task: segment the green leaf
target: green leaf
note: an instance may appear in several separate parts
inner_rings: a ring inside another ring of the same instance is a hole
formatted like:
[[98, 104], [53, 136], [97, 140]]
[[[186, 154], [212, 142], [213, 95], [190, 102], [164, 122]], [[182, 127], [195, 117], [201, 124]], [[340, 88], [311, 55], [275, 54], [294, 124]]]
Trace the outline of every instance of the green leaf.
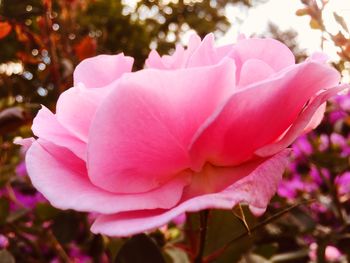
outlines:
[[13, 256], [9, 251], [5, 250], [0, 250], [0, 262], [3, 263], [14, 263], [16, 262], [14, 257]]
[[23, 109], [19, 107], [12, 107], [4, 110], [0, 112], [0, 134], [3, 135], [8, 134], [6, 133], [12, 132], [16, 130], [22, 125], [24, 124], [26, 117], [25, 118], [25, 113]]
[[254, 249], [254, 254], [256, 254], [264, 257], [265, 258], [271, 258], [278, 250], [278, 244], [276, 243], [269, 243], [267, 244], [262, 244], [256, 247], [255, 251]]
[[0, 175], [1, 173], [0, 180], [0, 188], [4, 188], [7, 183], [8, 183], [10, 177], [7, 173], [6, 175], [6, 170], [1, 167], [0, 170]]
[[102, 255], [105, 248], [104, 245], [104, 241], [102, 236], [100, 235], [95, 235], [94, 234], [93, 239], [90, 243], [89, 254], [94, 258], [94, 262], [99, 262], [100, 260], [101, 255]]
[[268, 260], [263, 257], [260, 256], [255, 254], [248, 254], [243, 257], [242, 258], [239, 262], [240, 263], [270, 263], [272, 262]]
[[312, 29], [321, 30], [322, 28], [322, 27], [319, 22], [319, 21], [313, 18], [310, 20], [310, 26]]
[[[205, 256], [211, 255], [215, 251], [228, 244], [232, 239], [234, 237], [242, 235], [248, 231], [242, 222], [242, 219], [238, 217], [233, 215], [232, 211], [218, 210], [210, 210], [208, 229], [205, 250]], [[254, 240], [254, 236], [248, 236], [248, 235], [240, 241], [227, 248], [227, 249], [221, 256], [217, 258], [215, 262], [220, 263], [232, 262], [236, 262], [240, 259], [243, 254], [249, 250]], [[244, 214], [244, 219], [248, 225], [253, 226], [255, 225], [256, 219], [250, 212], [245, 205], [240, 208], [242, 209], [241, 213]]]
[[304, 9], [299, 9], [296, 11], [296, 15], [299, 16], [304, 16], [309, 14], [309, 9], [307, 8], [302, 8]]
[[5, 223], [9, 213], [9, 205], [8, 201], [5, 197], [1, 197], [0, 200], [0, 225]]
[[38, 203], [35, 208], [35, 213], [37, 217], [38, 218], [43, 221], [52, 219], [53, 218], [59, 213], [59, 210], [53, 207], [48, 203]]
[[296, 260], [295, 261], [303, 259], [306, 260], [308, 259], [309, 250], [308, 249], [304, 249], [302, 250], [301, 250], [290, 252], [279, 254], [278, 254], [274, 256], [270, 259], [273, 262], [292, 262], [292, 260]]
[[158, 263], [166, 263], [165, 259], [164, 259], [160, 250], [157, 246], [147, 235], [143, 234], [139, 234], [129, 239], [120, 250], [114, 262], [115, 263], [143, 263], [147, 262]]
[[25, 208], [21, 208], [16, 210], [12, 212], [11, 212], [7, 218], [7, 223], [13, 223], [18, 220], [22, 218], [27, 215], [30, 211], [30, 210]]
[[78, 227], [81, 222], [79, 216], [79, 214], [73, 211], [64, 211], [60, 213], [54, 218], [54, 222], [52, 226], [53, 233], [56, 237], [59, 243], [67, 243], [71, 241], [77, 237], [79, 233], [79, 227]]
[[[216, 250], [209, 253], [207, 251], [208, 258], [217, 258], [215, 262], [217, 263], [236, 262], [251, 246], [255, 237], [254, 233], [261, 229], [268, 224], [278, 219], [287, 213], [302, 205], [310, 204], [316, 200], [309, 200], [307, 201], [301, 202], [284, 209], [267, 218], [264, 220], [253, 225], [254, 224], [249, 222], [251, 234], [250, 238], [248, 240], [248, 232], [240, 225], [243, 230], [240, 234], [232, 235], [234, 229], [230, 230], [235, 225], [230, 225], [228, 221], [222, 220], [219, 221], [215, 224], [210, 223], [209, 230], [220, 233], [218, 236], [220, 238], [216, 240], [208, 235], [208, 240], [212, 241], [207, 243], [207, 250], [209, 246], [214, 240], [214, 244], [211, 248], [221, 246], [221, 248], [215, 248]], [[218, 231], [218, 226], [220, 229], [220, 225], [226, 232]], [[248, 208], [246, 213], [245, 211], [246, 218], [250, 219], [247, 215], [249, 215]], [[237, 225], [235, 230], [240, 229]], [[229, 236], [231, 233], [231, 241]], [[219, 244], [221, 245], [216, 245], [215, 242]], [[236, 218], [237, 221], [240, 220]], [[253, 218], [255, 217], [249, 216]], [[225, 237], [224, 239], [221, 237]]]
[[174, 247], [169, 248], [171, 247], [165, 249], [166, 254], [170, 256], [171, 260], [172, 263], [189, 263], [191, 262], [187, 254], [184, 250]]
[[337, 23], [348, 33], [349, 33], [349, 30], [345, 21], [343, 17], [334, 12], [333, 13], [334, 17]]
[[107, 242], [107, 250], [108, 250], [110, 254], [112, 259], [114, 260], [116, 257], [116, 256], [125, 242], [125, 240], [118, 238], [109, 238]]

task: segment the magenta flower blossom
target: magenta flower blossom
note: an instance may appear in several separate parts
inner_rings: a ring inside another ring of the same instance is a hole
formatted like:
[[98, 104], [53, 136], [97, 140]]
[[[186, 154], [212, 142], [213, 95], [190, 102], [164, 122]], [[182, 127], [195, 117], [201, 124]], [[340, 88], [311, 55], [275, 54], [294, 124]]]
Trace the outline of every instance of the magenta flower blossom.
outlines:
[[55, 115], [43, 106], [34, 120], [32, 129], [37, 138], [28, 151], [26, 158], [28, 173], [35, 187], [56, 207], [97, 213], [97, 218], [91, 227], [93, 232], [116, 236], [126, 236], [160, 227], [186, 212], [193, 212], [211, 208], [230, 209], [238, 203], [247, 203], [254, 214], [261, 215], [265, 210], [277, 187], [287, 163], [290, 150], [286, 148], [300, 135], [309, 131], [318, 125], [323, 116], [326, 100], [344, 88], [339, 85], [340, 74], [325, 63], [322, 56], [315, 56], [298, 65], [291, 51], [277, 40], [252, 38], [239, 40], [235, 45], [215, 47], [213, 35], [209, 34], [202, 42], [198, 36], [191, 37], [187, 50], [178, 45], [173, 55], [160, 57], [156, 51], [151, 52], [146, 62], [146, 69], [131, 73], [133, 59], [122, 54], [111, 56], [103, 55], [87, 59], [78, 65], [74, 73], [74, 87], [64, 92], [58, 100]]
[[350, 112], [350, 93], [349, 90], [346, 94], [335, 96], [333, 100], [336, 104], [337, 103], [340, 108], [341, 109], [346, 112]]
[[[14, 192], [17, 200], [24, 206], [27, 208], [34, 209], [37, 204], [38, 203], [47, 202], [46, 200], [41, 193], [37, 192], [36, 192], [32, 194], [23, 194], [22, 192], [18, 191], [15, 190]], [[17, 207], [13, 207], [14, 210]], [[12, 204], [13, 206], [15, 205], [13, 204]]]
[[346, 172], [342, 174], [338, 176], [337, 175], [335, 182], [338, 188], [338, 193], [340, 196], [344, 196], [344, 195], [349, 197], [350, 195], [350, 172]]
[[349, 156], [350, 152], [350, 143], [349, 138], [345, 138], [343, 135], [336, 133], [332, 133], [330, 137], [330, 140], [333, 146], [339, 148], [341, 152], [340, 151], [340, 155], [343, 157], [345, 157]]
[[329, 138], [327, 134], [321, 134], [319, 138], [319, 147], [318, 147], [321, 152], [326, 151], [328, 149], [329, 145]]
[[[328, 262], [338, 262], [341, 258], [343, 256], [339, 249], [334, 246], [329, 245], [329, 246], [326, 247], [325, 252], [325, 258], [327, 261]], [[309, 256], [312, 261], [315, 262], [317, 259], [317, 247], [318, 247], [316, 243], [312, 243], [310, 246]]]
[[347, 116], [347, 113], [341, 110], [333, 110], [333, 111], [329, 113], [329, 121], [333, 124], [337, 122]]
[[[313, 180], [305, 180], [301, 175], [296, 173], [291, 175], [293, 176], [289, 179], [285, 179], [280, 182], [277, 193], [280, 196], [290, 200], [294, 200], [298, 197], [298, 193], [310, 193], [314, 192], [318, 190], [323, 181], [319, 174], [318, 169], [317, 171], [313, 165], [310, 170], [310, 178]], [[323, 170], [322, 172], [325, 177], [327, 178], [328, 176], [327, 171]]]
[[15, 170], [17, 175], [20, 176], [25, 176], [27, 175], [27, 171], [26, 166], [24, 161], [21, 162], [17, 165]]
[[304, 157], [311, 154], [313, 151], [312, 145], [311, 144], [306, 135], [302, 135], [304, 136], [300, 136], [293, 144], [292, 147], [295, 157]]
[[9, 246], [9, 242], [8, 238], [4, 235], [0, 234], [0, 249], [5, 249]]
[[295, 175], [289, 180], [283, 180], [279, 185], [278, 190], [277, 192], [279, 196], [292, 200], [293, 200], [297, 197], [298, 191], [301, 191], [305, 189], [305, 184], [302, 180], [299, 175]]
[[346, 94], [338, 95], [333, 97], [331, 100], [333, 104], [333, 108], [331, 112], [329, 114], [329, 121], [334, 124], [335, 123], [342, 120], [347, 116], [350, 111], [350, 94], [349, 90]]

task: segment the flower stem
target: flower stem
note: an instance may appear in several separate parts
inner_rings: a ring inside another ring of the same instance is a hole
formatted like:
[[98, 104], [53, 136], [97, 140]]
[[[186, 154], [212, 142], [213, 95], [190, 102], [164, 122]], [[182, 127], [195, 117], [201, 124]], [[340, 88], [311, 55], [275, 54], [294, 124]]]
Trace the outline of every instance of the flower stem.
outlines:
[[197, 255], [194, 261], [194, 263], [203, 263], [203, 258], [205, 246], [207, 229], [208, 218], [209, 214], [209, 210], [205, 210], [200, 212], [200, 234], [199, 247]]

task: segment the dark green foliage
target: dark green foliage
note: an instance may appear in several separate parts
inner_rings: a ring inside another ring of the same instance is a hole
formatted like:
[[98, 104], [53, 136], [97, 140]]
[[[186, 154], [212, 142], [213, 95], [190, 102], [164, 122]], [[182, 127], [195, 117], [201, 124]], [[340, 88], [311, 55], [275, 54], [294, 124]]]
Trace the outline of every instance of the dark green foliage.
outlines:
[[117, 263], [141, 263], [145, 262], [160, 263], [165, 263], [165, 261], [160, 250], [154, 242], [147, 235], [143, 234], [139, 234], [129, 239], [123, 246], [119, 251], [114, 262]]

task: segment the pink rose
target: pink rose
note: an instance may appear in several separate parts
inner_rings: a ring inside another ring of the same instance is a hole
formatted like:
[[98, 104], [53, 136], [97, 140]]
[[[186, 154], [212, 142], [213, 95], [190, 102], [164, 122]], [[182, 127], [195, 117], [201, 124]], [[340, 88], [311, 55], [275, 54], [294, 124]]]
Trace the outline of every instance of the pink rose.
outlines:
[[269, 201], [276, 191], [290, 151], [286, 148], [301, 134], [317, 126], [321, 120], [325, 109], [324, 101], [344, 88], [338, 85], [340, 77], [336, 70], [325, 64], [323, 56], [315, 56], [300, 64], [295, 64], [294, 56], [286, 46], [272, 39], [244, 39], [233, 45], [215, 47], [213, 37], [210, 33], [202, 42], [198, 36], [192, 37], [186, 50], [179, 45], [173, 55], [161, 57], [153, 50], [146, 62], [146, 69], [131, 73], [132, 59], [121, 54], [114, 56], [99, 56], [84, 60], [74, 71], [74, 87], [63, 93], [58, 100], [55, 115], [43, 106], [34, 120], [32, 130], [38, 138], [27, 151], [26, 162], [29, 175], [35, 187], [56, 207], [98, 213], [97, 219], [92, 226], [92, 232], [116, 236], [125, 236], [153, 229], [163, 225], [185, 212], [193, 212], [209, 208], [230, 209], [238, 203], [247, 203], [254, 214], [259, 215], [264, 212]]

